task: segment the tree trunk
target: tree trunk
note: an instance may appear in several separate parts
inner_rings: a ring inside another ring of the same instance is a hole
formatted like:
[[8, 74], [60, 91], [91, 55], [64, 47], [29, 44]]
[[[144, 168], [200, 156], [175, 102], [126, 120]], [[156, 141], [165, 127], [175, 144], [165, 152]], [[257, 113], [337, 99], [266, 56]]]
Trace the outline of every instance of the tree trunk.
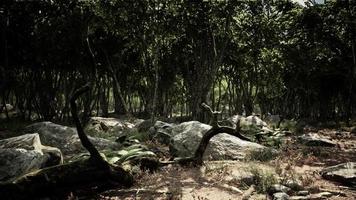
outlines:
[[118, 114], [125, 115], [123, 114], [128, 114], [128, 110], [125, 102], [124, 99], [119, 82], [116, 74], [113, 74], [113, 85], [114, 93], [115, 109], [115, 113]]
[[91, 159], [93, 159], [98, 165], [102, 165], [104, 166], [109, 164], [104, 160], [95, 147], [90, 141], [84, 131], [78, 116], [77, 112], [77, 108], [76, 101], [78, 97], [89, 90], [89, 84], [88, 84], [76, 90], [70, 100], [72, 117], [77, 129], [78, 135], [83, 146], [89, 151]]
[[151, 122], [154, 123], [157, 112], [158, 95], [159, 83], [159, 71], [158, 58], [159, 48], [157, 44], [156, 44], [157, 46], [155, 50], [154, 62], [155, 76], [155, 80], [154, 91], [152, 104], [151, 117]]
[[107, 80], [106, 79], [101, 82], [103, 82], [102, 87], [103, 87], [102, 91], [99, 91], [100, 105], [101, 110], [102, 112], [102, 116], [104, 117], [108, 117], [108, 108], [109, 110], [108, 105], [109, 107], [108, 103], [109, 97], [105, 95], [107, 95], [107, 90], [109, 90], [109, 88], [107, 86], [107, 82], [106, 82]]

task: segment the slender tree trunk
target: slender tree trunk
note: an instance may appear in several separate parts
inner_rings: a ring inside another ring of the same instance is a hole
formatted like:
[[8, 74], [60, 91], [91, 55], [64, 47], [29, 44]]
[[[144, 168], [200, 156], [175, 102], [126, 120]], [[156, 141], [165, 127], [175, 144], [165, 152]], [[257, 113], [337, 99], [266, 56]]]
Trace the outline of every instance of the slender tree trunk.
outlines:
[[114, 91], [115, 109], [115, 113], [118, 114], [127, 114], [129, 113], [125, 102], [124, 99], [120, 85], [116, 74], [113, 74], [113, 87]]
[[151, 118], [152, 124], [155, 120], [155, 119], [157, 112], [158, 95], [159, 83], [159, 66], [158, 61], [159, 47], [157, 43], [156, 45], [154, 59], [154, 63], [153, 63], [155, 71], [155, 81], [154, 90], [152, 106], [151, 114]]
[[102, 116], [104, 117], [108, 117], [108, 101], [109, 97], [107, 95], [106, 97], [107, 91], [108, 90], [110, 89], [107, 86], [107, 81], [105, 77], [103, 77], [102, 83], [102, 87], [103, 87], [102, 91], [99, 91], [100, 99], [100, 107], [102, 112]]

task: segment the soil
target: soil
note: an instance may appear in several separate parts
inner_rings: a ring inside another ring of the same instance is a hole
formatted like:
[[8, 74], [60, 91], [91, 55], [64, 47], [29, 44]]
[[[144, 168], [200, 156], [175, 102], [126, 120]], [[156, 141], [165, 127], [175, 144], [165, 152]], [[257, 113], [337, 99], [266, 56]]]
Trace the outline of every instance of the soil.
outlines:
[[[136, 176], [137, 183], [130, 190], [115, 189], [105, 192], [97, 196], [96, 199], [171, 199], [196, 200], [217, 200], [242, 199], [244, 193], [249, 189], [248, 185], [235, 181], [231, 177], [241, 173], [250, 172], [252, 168], [267, 172], [274, 175], [282, 180], [291, 179], [299, 179], [305, 190], [309, 190], [310, 194], [327, 191], [335, 194], [331, 197], [326, 198], [333, 200], [345, 200], [356, 199], [356, 188], [347, 187], [324, 179], [319, 175], [319, 171], [326, 167], [346, 162], [356, 161], [356, 135], [349, 132], [330, 129], [319, 129], [317, 133], [338, 143], [336, 147], [307, 147], [302, 145], [293, 137], [282, 147], [281, 152], [276, 158], [268, 162], [244, 161], [205, 161], [204, 167], [198, 168], [184, 168], [177, 166], [167, 166], [154, 173], [148, 173], [144, 172]], [[250, 199], [273, 199], [266, 194], [254, 192]]]
[[[237, 161], [205, 161], [204, 166], [199, 168], [189, 167], [183, 167], [176, 165], [169, 165], [161, 168], [157, 171], [153, 173], [144, 171], [135, 175], [136, 182], [134, 186], [128, 189], [116, 188], [97, 194], [91, 191], [74, 191], [68, 194], [66, 199], [70, 200], [81, 199], [123, 199], [127, 200], [134, 199], [158, 199], [209, 200], [218, 200], [241, 199], [247, 191], [251, 189], [251, 186], [234, 178], [237, 174], [255, 173], [266, 174], [271, 174], [281, 180], [294, 179], [300, 180], [305, 190], [314, 193], [325, 191], [336, 193], [327, 199], [334, 200], [345, 200], [356, 199], [356, 188], [347, 187], [324, 179], [319, 175], [319, 171], [326, 167], [346, 162], [356, 161], [356, 134], [349, 131], [332, 129], [317, 129], [313, 128], [304, 132], [313, 132], [328, 138], [337, 143], [336, 147], [307, 147], [298, 143], [295, 137], [290, 137], [282, 147], [279, 155], [271, 161], [265, 162], [260, 162], [251, 160]], [[169, 155], [167, 146], [156, 145], [155, 143], [148, 143], [147, 146], [158, 148], [162, 159], [167, 160]], [[260, 199], [272, 199], [264, 192], [259, 192], [255, 191], [249, 199], [257, 200]], [[5, 138], [10, 137], [13, 132], [3, 127], [0, 130], [0, 138]], [[16, 132], [13, 136], [19, 134]]]

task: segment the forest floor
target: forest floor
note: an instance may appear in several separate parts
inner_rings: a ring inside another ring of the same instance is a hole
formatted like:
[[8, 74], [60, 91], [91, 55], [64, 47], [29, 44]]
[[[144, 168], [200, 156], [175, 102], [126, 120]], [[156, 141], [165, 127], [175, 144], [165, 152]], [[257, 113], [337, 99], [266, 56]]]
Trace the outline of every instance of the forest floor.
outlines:
[[[263, 162], [254, 160], [232, 161], [205, 161], [204, 165], [200, 168], [188, 167], [182, 167], [178, 165], [169, 165], [161, 168], [157, 171], [153, 173], [147, 171], [143, 171], [135, 175], [135, 185], [129, 189], [115, 188], [101, 193], [88, 196], [85, 195], [86, 191], [78, 192], [74, 192], [74, 196], [68, 196], [67, 200], [82, 199], [123, 199], [127, 200], [134, 199], [143, 199], [147, 200], [156, 199], [210, 200], [217, 200], [242, 199], [246, 196], [251, 196], [248, 199], [256, 200], [273, 199], [266, 194], [266, 188], [274, 183], [292, 180], [299, 180], [304, 189], [312, 193], [310, 194], [327, 191], [335, 194], [331, 197], [326, 198], [333, 200], [345, 200], [356, 199], [356, 188], [345, 187], [337, 183], [326, 180], [321, 177], [319, 173], [323, 168], [346, 162], [356, 161], [356, 134], [353, 134], [348, 131], [332, 129], [318, 129], [312, 128], [305, 130], [306, 133], [315, 132], [336, 142], [337, 147], [310, 147], [304, 146], [298, 143], [295, 137], [290, 137], [283, 146], [279, 154], [271, 160]], [[5, 138], [17, 135], [20, 133], [10, 127], [2, 127], [0, 130], [0, 138]], [[151, 143], [146, 145], [158, 147], [164, 153], [160, 157], [168, 159], [168, 147]], [[251, 180], [247, 178], [251, 175], [255, 176], [260, 178]], [[253, 191], [251, 195], [247, 195], [249, 191]], [[18, 127], [18, 122], [13, 125]]]
[[[291, 180], [299, 180], [304, 189], [312, 193], [310, 194], [327, 191], [335, 194], [331, 197], [326, 198], [333, 200], [345, 200], [356, 199], [356, 188], [345, 187], [337, 183], [326, 180], [319, 175], [319, 171], [326, 167], [346, 162], [356, 161], [356, 135], [345, 132], [341, 133], [333, 129], [319, 129], [317, 133], [338, 142], [336, 147], [308, 147], [300, 145], [293, 137], [288, 142], [277, 157], [270, 161], [264, 162], [250, 160], [242, 161], [206, 161], [204, 166], [200, 168], [192, 168], [176, 166], [167, 166], [154, 173], [144, 172], [136, 176], [137, 181], [134, 186], [128, 190], [113, 189], [100, 194], [96, 199], [172, 199], [195, 200], [214, 200], [243, 199], [252, 188], [251, 184], [254, 184], [254, 191], [249, 199], [273, 199], [264, 192], [268, 186], [276, 182], [281, 182]], [[252, 180], [252, 183], [246, 183], [240, 179], [247, 174], [251, 174], [259, 177], [259, 180]]]

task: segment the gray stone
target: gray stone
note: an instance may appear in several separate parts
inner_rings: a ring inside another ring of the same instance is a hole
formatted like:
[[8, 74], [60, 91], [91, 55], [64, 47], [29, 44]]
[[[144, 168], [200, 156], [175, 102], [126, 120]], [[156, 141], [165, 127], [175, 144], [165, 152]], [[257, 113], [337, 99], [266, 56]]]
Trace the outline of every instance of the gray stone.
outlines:
[[273, 115], [269, 113], [268, 114], [267, 116], [264, 120], [270, 124], [274, 124], [272, 125], [278, 124], [281, 119], [280, 115]]
[[323, 176], [322, 177], [328, 180], [334, 181], [347, 185], [355, 186], [356, 184], [356, 162], [347, 162], [349, 163], [345, 163], [329, 167], [325, 168], [319, 173]]
[[22, 175], [35, 170], [51, 166], [60, 164], [63, 162], [63, 158], [61, 152], [58, 148], [51, 147], [42, 145], [38, 133], [32, 134], [26, 134], [21, 136], [0, 140], [0, 181], [5, 181]]
[[356, 127], [352, 127], [350, 131], [352, 134], [356, 134]]
[[145, 120], [141, 122], [136, 124], [135, 127], [140, 132], [147, 132], [153, 125], [154, 127], [154, 122], [153, 124], [152, 120], [148, 119], [150, 120]]
[[[77, 132], [75, 128], [65, 126], [56, 124], [51, 122], [38, 122], [26, 127], [26, 132], [37, 132], [43, 144], [56, 147], [60, 149], [64, 155], [87, 152], [82, 145], [78, 136]], [[111, 150], [118, 150], [121, 146], [117, 143], [103, 138], [95, 137], [88, 136], [91, 142], [100, 150], [108, 149]]]
[[6, 109], [9, 113], [9, 111], [13, 111], [14, 110], [14, 106], [13, 106], [10, 104], [6, 104], [4, 108], [4, 111], [6, 106]]
[[313, 194], [309, 195], [309, 199], [314, 200], [318, 200], [327, 199], [332, 196], [334, 195], [329, 192], [320, 192], [322, 193]]
[[271, 196], [273, 196], [273, 200], [288, 200], [289, 199], [289, 195], [283, 192], [278, 192], [276, 193], [275, 193]]
[[126, 120], [119, 119], [115, 118], [91, 117], [84, 130], [87, 134], [96, 137], [107, 138], [109, 139], [114, 138], [120, 135], [124, 130], [131, 129], [135, 126], [134, 124], [129, 122]]
[[238, 183], [242, 183], [248, 186], [250, 186], [255, 183], [255, 181], [256, 175], [255, 175], [249, 171], [241, 170], [233, 170], [231, 174], [231, 175], [226, 177], [226, 181], [231, 182]]
[[284, 185], [292, 189], [292, 190], [299, 191], [304, 189], [301, 182], [296, 180], [290, 180], [292, 179], [285, 181]]
[[[205, 153], [204, 157], [211, 160], [232, 159], [234, 160], [239, 159], [244, 159], [247, 153], [253, 150], [254, 151], [265, 148], [265, 147], [259, 144], [242, 140], [236, 137], [229, 135], [225, 133], [221, 133], [213, 137], [210, 141]], [[182, 123], [173, 127], [172, 132], [173, 137], [170, 146], [170, 150], [173, 156], [184, 157], [192, 156], [197, 148], [203, 135], [212, 127], [206, 124], [201, 123], [197, 121], [191, 121]]]
[[174, 125], [164, 122], [160, 121], [156, 121], [153, 127], [151, 127], [149, 131], [150, 137], [151, 138], [158, 141], [159, 142], [167, 145], [169, 144], [172, 137], [172, 130]]
[[310, 200], [310, 197], [308, 196], [293, 196], [289, 197], [289, 200]]
[[303, 191], [298, 191], [297, 194], [299, 196], [306, 196], [310, 194], [309, 191], [305, 190], [301, 190]]
[[240, 126], [256, 126], [262, 128], [262, 127], [266, 127], [268, 126], [267, 123], [262, 120], [258, 117], [253, 115], [251, 116], [246, 117], [239, 115], [234, 115], [227, 120], [230, 121], [232, 126], [235, 127], [238, 120], [240, 120]]
[[308, 146], [319, 146], [328, 147], [332, 147], [336, 146], [336, 142], [334, 142], [317, 134], [318, 133], [307, 133], [309, 134], [305, 134], [298, 137], [298, 140], [302, 143]]
[[271, 194], [279, 192], [287, 193], [291, 191], [291, 189], [290, 188], [280, 184], [276, 184], [272, 185], [269, 189], [269, 193]]

